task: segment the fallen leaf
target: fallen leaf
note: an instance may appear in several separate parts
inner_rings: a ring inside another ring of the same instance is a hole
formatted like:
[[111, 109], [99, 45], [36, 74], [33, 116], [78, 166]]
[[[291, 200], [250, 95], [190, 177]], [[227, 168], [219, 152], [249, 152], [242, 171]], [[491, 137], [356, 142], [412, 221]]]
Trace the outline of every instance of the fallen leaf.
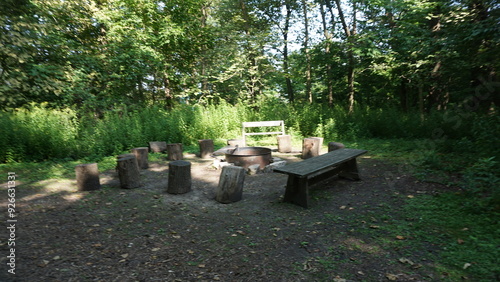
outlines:
[[381, 227], [376, 225], [375, 225], [371, 225], [370, 228], [375, 229], [377, 229]]
[[126, 254], [122, 254], [121, 257], [123, 258], [127, 258], [129, 255], [127, 252]]
[[342, 209], [342, 210], [347, 208], [345, 207], [347, 206], [342, 206], [338, 209]]
[[194, 254], [194, 251], [190, 250], [188, 250], [186, 251], [190, 254]]
[[410, 198], [414, 198], [414, 196], [413, 195], [409, 195], [406, 197]]
[[459, 238], [458, 240], [457, 238], [457, 243], [460, 244], [464, 244], [465, 242], [465, 241]]
[[397, 238], [396, 239], [400, 240], [404, 240], [407, 239], [403, 236], [399, 235], [395, 237]]
[[53, 260], [59, 260], [60, 258], [60, 256], [57, 256], [53, 257]]
[[346, 282], [347, 280], [342, 278], [338, 276], [337, 276], [332, 280], [335, 282]]
[[205, 268], [205, 264], [199, 264], [198, 267], [201, 268]]
[[386, 278], [392, 281], [396, 281], [398, 279], [398, 275], [390, 274], [386, 274]]
[[153, 248], [151, 251], [155, 252], [160, 250], [160, 248]]
[[413, 266], [414, 264], [415, 263], [410, 260], [406, 258], [400, 258], [399, 260], [401, 263], [408, 264]]
[[473, 265], [469, 263], [465, 263], [463, 267], [464, 270], [470, 267], [471, 266]]

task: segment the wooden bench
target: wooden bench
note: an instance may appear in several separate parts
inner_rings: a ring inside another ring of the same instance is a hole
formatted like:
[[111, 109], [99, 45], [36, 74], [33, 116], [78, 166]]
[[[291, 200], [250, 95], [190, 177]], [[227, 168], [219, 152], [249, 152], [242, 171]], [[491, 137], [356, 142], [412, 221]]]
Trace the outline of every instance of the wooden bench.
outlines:
[[338, 174], [339, 176], [353, 180], [359, 180], [356, 158], [361, 155], [366, 153], [366, 150], [352, 149], [343, 148], [318, 156], [295, 163], [289, 164], [283, 167], [274, 169], [274, 172], [287, 174], [288, 178], [284, 200], [286, 202], [290, 202], [308, 209], [309, 201], [309, 186], [320, 181]]
[[[285, 135], [285, 132], [284, 121], [282, 120], [278, 121], [267, 121], [247, 122], [243, 122], [242, 125], [242, 134], [244, 138], [245, 147], [247, 143], [246, 141], [246, 137], [252, 135], [269, 135], [276, 134]], [[250, 127], [280, 127], [281, 131], [265, 132], [251, 132], [247, 133], [245, 129]]]

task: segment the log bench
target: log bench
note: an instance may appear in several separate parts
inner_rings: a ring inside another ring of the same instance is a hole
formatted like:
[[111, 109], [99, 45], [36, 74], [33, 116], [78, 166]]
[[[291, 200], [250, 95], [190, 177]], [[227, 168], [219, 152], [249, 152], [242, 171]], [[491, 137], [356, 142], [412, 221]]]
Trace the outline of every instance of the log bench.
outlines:
[[290, 202], [308, 209], [309, 203], [309, 186], [319, 181], [324, 180], [335, 175], [353, 180], [359, 180], [356, 158], [361, 155], [366, 153], [366, 150], [342, 148], [319, 156], [314, 157], [295, 163], [289, 164], [283, 167], [274, 169], [274, 172], [280, 173], [288, 175], [286, 190], [284, 198], [284, 202]]

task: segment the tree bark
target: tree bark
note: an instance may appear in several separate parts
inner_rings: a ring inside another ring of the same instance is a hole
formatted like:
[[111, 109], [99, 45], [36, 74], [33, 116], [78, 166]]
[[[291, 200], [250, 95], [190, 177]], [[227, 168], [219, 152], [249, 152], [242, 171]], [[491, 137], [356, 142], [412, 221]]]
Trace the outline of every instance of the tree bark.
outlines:
[[191, 186], [192, 182], [191, 177], [191, 163], [187, 161], [180, 160], [176, 160], [169, 163], [169, 171], [168, 178], [167, 193], [174, 194], [181, 194], [186, 193], [191, 191]]
[[135, 156], [126, 156], [128, 157], [119, 158], [117, 161], [117, 167], [119, 179], [121, 188], [128, 189], [136, 188], [141, 186], [140, 177], [140, 173]]
[[286, 86], [286, 90], [288, 97], [289, 100], [292, 104], [294, 101], [294, 92], [290, 77], [289, 63], [288, 52], [288, 35], [290, 26], [290, 22], [292, 13], [291, 5], [289, 0], [285, 1], [286, 14], [285, 19], [285, 25], [283, 35], [284, 40], [283, 59], [283, 65], [285, 76]]
[[101, 188], [99, 176], [98, 166], [97, 163], [91, 163], [89, 164], [81, 164], [76, 166], [75, 169], [77, 185], [77, 191], [88, 191], [97, 190]]
[[[324, 8], [323, 3], [320, 3], [320, 12], [322, 20], [323, 30], [325, 38], [326, 43], [325, 50], [325, 56], [329, 59], [331, 55], [330, 52], [330, 45], [332, 42], [332, 34], [329, 32], [326, 17], [326, 13]], [[333, 78], [332, 71], [333, 67], [331, 63], [328, 61], [326, 63], [327, 92], [328, 102], [329, 107], [333, 107]]]
[[246, 173], [244, 167], [232, 166], [225, 166], [222, 170], [220, 177], [219, 184], [216, 191], [216, 200], [221, 203], [231, 203], [239, 201], [242, 199], [242, 194], [244, 183], [245, 175]]
[[329, 152], [343, 148], [345, 148], [345, 145], [341, 143], [337, 142], [329, 142], [328, 145], [328, 152]]
[[204, 159], [208, 159], [211, 158], [214, 151], [214, 144], [212, 139], [205, 139], [197, 141], [199, 142], [200, 153], [200, 157]]
[[306, 84], [306, 96], [310, 104], [311, 103], [313, 102], [312, 92], [311, 90], [312, 86], [311, 77], [311, 60], [309, 50], [309, 23], [308, 14], [307, 12], [308, 8], [307, 6], [308, 4], [306, 0], [302, 0], [303, 11], [304, 21], [304, 42], [303, 44], [305, 53], [306, 61], [306, 70], [305, 74]]
[[167, 147], [167, 160], [172, 161], [182, 160], [183, 158], [183, 148], [182, 143], [174, 143], [170, 144], [167, 144], [166, 149]]
[[148, 167], [148, 151], [149, 151], [148, 147], [137, 147], [139, 148], [135, 148], [131, 149], [131, 151], [135, 156], [137, 160], [137, 163], [140, 169], [147, 169]]
[[154, 142], [149, 142], [149, 146], [152, 152], [160, 153], [166, 151], [166, 142], [164, 141], [152, 141]]
[[355, 71], [354, 48], [355, 41], [354, 37], [356, 33], [356, 12], [357, 10], [356, 5], [356, 1], [353, 1], [353, 20], [352, 29], [349, 28], [346, 21], [343, 11], [341, 7], [340, 0], [335, 0], [339, 14], [339, 17], [341, 21], [346, 37], [348, 51], [348, 71], [347, 75], [348, 85], [348, 99], [349, 105], [348, 110], [350, 114], [354, 111], [355, 91]]
[[305, 159], [317, 156], [319, 156], [321, 152], [322, 142], [323, 144], [323, 138], [317, 137], [312, 137], [308, 138], [304, 138], [303, 140], [302, 159]]
[[278, 152], [283, 153], [288, 153], [292, 151], [291, 140], [291, 136], [289, 135], [279, 135], [278, 137], [277, 135], [278, 147]]

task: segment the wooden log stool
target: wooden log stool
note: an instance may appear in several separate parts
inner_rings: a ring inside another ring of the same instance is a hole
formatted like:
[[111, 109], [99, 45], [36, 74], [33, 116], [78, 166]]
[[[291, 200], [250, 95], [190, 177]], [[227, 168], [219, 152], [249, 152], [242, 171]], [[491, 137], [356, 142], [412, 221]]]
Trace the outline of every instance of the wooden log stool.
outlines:
[[222, 170], [220, 177], [218, 186], [216, 192], [216, 201], [223, 203], [231, 203], [239, 201], [242, 199], [242, 195], [245, 176], [246, 172], [243, 167], [235, 166], [224, 166]]
[[88, 191], [97, 190], [101, 188], [99, 176], [98, 166], [97, 163], [91, 163], [89, 164], [81, 164], [76, 166], [75, 169], [77, 185], [77, 191]]
[[292, 151], [291, 140], [291, 136], [289, 135], [279, 135], [278, 137], [277, 135], [278, 147], [278, 152], [283, 153], [289, 153]]
[[169, 171], [168, 178], [167, 193], [174, 194], [182, 194], [191, 191], [191, 186], [192, 182], [191, 177], [191, 163], [187, 161], [180, 160], [176, 160], [169, 163]]
[[212, 139], [204, 139], [198, 141], [199, 143], [200, 153], [200, 157], [204, 159], [208, 159], [211, 158], [211, 157], [214, 152], [214, 144]]
[[168, 144], [166, 145], [167, 153], [167, 160], [172, 161], [183, 160], [183, 147], [182, 143], [171, 143], [173, 144]]
[[140, 177], [140, 172], [135, 155], [130, 155], [132, 156], [127, 156], [117, 159], [117, 169], [120, 182], [120, 187], [125, 189], [129, 189], [136, 188], [141, 186]]
[[227, 140], [227, 145], [233, 147], [237, 147], [235, 146], [241, 147], [245, 147], [245, 140], [241, 139], [231, 139]]
[[307, 159], [312, 157], [319, 156], [321, 152], [322, 142], [323, 144], [323, 138], [319, 137], [312, 137], [308, 138], [304, 138], [303, 141], [302, 159]]
[[149, 142], [149, 147], [151, 151], [151, 152], [160, 153], [166, 151], [166, 142], [162, 141], [151, 141], [153, 142]]
[[137, 162], [138, 165], [140, 169], [147, 169], [148, 167], [148, 151], [149, 151], [148, 147], [137, 147], [139, 148], [135, 148], [131, 149], [131, 152], [135, 155]]
[[345, 148], [345, 145], [341, 143], [337, 142], [329, 142], [328, 145], [328, 152], [329, 152], [340, 149]]

